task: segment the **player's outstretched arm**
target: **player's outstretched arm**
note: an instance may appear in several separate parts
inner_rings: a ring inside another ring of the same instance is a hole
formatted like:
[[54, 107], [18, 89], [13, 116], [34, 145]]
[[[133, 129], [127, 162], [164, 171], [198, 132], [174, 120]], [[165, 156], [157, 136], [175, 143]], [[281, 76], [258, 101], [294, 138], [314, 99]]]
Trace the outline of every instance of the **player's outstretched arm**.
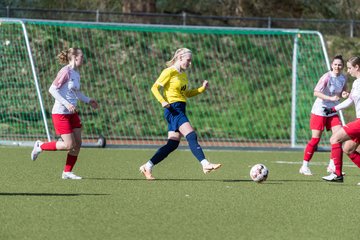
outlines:
[[185, 94], [186, 97], [193, 97], [204, 92], [208, 87], [209, 85], [207, 80], [204, 80], [202, 86], [196, 89], [191, 89], [186, 91]]

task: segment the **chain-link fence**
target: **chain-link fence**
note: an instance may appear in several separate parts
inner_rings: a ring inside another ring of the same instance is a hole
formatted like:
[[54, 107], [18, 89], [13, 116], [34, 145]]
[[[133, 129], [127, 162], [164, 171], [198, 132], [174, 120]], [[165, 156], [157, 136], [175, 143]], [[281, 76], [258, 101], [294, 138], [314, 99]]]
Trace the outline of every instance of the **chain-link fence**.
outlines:
[[249, 17], [219, 16], [204, 16], [186, 13], [174, 14], [144, 13], [132, 13], [110, 12], [105, 12], [97, 10], [90, 11], [82, 10], [58, 10], [52, 9], [18, 8], [5, 7], [0, 9], [0, 17], [15, 18], [22, 18], [56, 20], [60, 20], [105, 22], [128, 23], [160, 24], [171, 25], [184, 25], [207, 26], [251, 27], [262, 28], [293, 28], [319, 31], [326, 35], [327, 34], [351, 37], [360, 37], [360, 21], [351, 19], [347, 20], [323, 19], [299, 19], [293, 18]]

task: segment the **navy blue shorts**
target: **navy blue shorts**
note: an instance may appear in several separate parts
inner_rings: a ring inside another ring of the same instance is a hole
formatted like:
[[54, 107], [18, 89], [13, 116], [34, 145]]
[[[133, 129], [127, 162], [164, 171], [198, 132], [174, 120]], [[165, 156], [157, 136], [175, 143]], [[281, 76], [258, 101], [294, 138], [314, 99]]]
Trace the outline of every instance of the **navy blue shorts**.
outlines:
[[178, 131], [180, 126], [185, 123], [188, 122], [189, 122], [189, 120], [186, 115], [185, 110], [186, 112], [186, 103], [184, 102], [177, 102], [170, 104], [170, 107], [164, 109], [164, 116], [168, 123], [168, 131]]

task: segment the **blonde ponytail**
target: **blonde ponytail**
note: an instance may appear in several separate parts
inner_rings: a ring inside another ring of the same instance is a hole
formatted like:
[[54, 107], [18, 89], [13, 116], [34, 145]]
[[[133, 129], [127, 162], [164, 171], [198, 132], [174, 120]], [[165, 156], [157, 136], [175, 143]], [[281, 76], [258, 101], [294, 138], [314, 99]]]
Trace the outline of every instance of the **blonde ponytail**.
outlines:
[[67, 50], [61, 51], [60, 54], [57, 55], [57, 58], [60, 64], [64, 65], [69, 63], [72, 58], [77, 55], [80, 49], [78, 48], [70, 48]]

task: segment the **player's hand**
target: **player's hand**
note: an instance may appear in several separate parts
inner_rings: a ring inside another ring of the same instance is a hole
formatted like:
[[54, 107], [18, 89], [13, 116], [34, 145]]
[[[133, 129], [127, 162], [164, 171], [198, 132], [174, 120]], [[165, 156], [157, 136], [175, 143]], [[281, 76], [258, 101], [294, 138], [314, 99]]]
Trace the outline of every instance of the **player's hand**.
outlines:
[[206, 88], [204, 89], [207, 89], [209, 85], [209, 84], [207, 80], [204, 80], [202, 86]]
[[325, 115], [329, 115], [333, 113], [336, 113], [337, 112], [334, 107], [330, 108], [326, 107], [323, 107], [323, 112], [324, 110]]
[[167, 102], [163, 102], [161, 103], [163, 108], [169, 108], [170, 106], [171, 105]]
[[89, 104], [90, 104], [92, 108], [97, 109], [98, 108], [98, 104], [96, 100], [92, 99], [90, 99]]
[[336, 96], [332, 96], [328, 99], [331, 101], [337, 101], [341, 98], [339, 96], [335, 95]]
[[77, 110], [75, 106], [71, 104], [69, 104], [68, 106], [67, 104], [67, 109], [68, 109], [70, 113], [74, 113], [78, 111]]

